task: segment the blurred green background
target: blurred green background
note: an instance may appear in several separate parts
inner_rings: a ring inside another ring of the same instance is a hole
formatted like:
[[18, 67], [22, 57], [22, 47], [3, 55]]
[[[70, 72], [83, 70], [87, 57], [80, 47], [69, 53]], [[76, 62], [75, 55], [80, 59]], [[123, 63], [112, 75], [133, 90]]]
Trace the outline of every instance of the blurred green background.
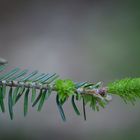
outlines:
[[[0, 56], [8, 60], [9, 62], [9, 69], [15, 67], [19, 67], [23, 69], [28, 68], [31, 70], [37, 69], [41, 72], [55, 72], [59, 74], [61, 78], [69, 78], [75, 81], [92, 81], [94, 82], [103, 81], [105, 86], [108, 82], [125, 77], [139, 77], [140, 75], [140, 23], [140, 2], [135, 0], [131, 1], [99, 0], [100, 1], [84, 0], [67, 0], [63, 1], [45, 0], [0, 0]], [[75, 115], [71, 105], [68, 101], [64, 107], [67, 118], [67, 122], [63, 123], [59, 115], [55, 102], [55, 97], [53, 95], [45, 105], [41, 113], [37, 113], [36, 110], [30, 107], [30, 112], [26, 118], [23, 117], [23, 99], [15, 106], [14, 111], [15, 117], [12, 122], [9, 118], [8, 110], [4, 115], [0, 113], [0, 139], [3, 140], [13, 139], [18, 140], [32, 139], [36, 140], [53, 139], [61, 140], [65, 139], [69, 140], [73, 139], [88, 140], [106, 140], [110, 139], [117, 140], [140, 140], [140, 102], [138, 101], [134, 107], [130, 104], [125, 105], [119, 97], [113, 97], [113, 101], [104, 109], [101, 109], [100, 112], [94, 112], [87, 107], [87, 121], [85, 122], [82, 116], [78, 117]], [[83, 108], [79, 102], [79, 108]]]

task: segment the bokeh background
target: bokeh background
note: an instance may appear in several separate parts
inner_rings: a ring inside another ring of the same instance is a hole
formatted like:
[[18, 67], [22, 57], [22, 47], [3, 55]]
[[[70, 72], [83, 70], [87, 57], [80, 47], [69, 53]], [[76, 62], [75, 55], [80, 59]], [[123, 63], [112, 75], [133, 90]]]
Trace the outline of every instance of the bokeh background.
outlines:
[[[105, 86], [108, 82], [125, 77], [140, 77], [140, 5], [139, 1], [131, 0], [133, 1], [103, 0], [66, 0], [62, 1], [46, 0], [0, 0], [0, 56], [8, 60], [9, 62], [9, 68], [19, 67], [23, 69], [27, 68], [32, 71], [37, 69], [41, 72], [55, 72], [59, 74], [61, 78], [69, 78], [75, 81], [92, 81], [94, 82], [103, 81]], [[26, 118], [23, 117], [23, 99], [15, 106], [14, 111], [15, 116], [13, 122], [9, 118], [8, 110], [4, 115], [0, 113], [0, 139], [3, 140], [13, 139], [18, 140], [32, 139], [37, 140], [54, 139], [61, 140], [65, 139], [72, 140], [106, 140], [110, 139], [117, 140], [140, 140], [140, 102], [138, 101], [134, 107], [130, 104], [125, 105], [119, 97], [113, 97], [113, 101], [104, 109], [101, 109], [100, 112], [94, 112], [87, 107], [87, 121], [85, 122], [82, 116], [78, 117], [75, 115], [70, 102], [66, 103], [64, 108], [67, 118], [67, 122], [63, 123], [61, 119], [55, 103], [55, 96], [51, 96], [49, 100], [46, 103], [41, 113], [36, 112], [36, 109], [29, 107], [30, 110]], [[82, 105], [79, 102], [78, 106], [82, 109]]]

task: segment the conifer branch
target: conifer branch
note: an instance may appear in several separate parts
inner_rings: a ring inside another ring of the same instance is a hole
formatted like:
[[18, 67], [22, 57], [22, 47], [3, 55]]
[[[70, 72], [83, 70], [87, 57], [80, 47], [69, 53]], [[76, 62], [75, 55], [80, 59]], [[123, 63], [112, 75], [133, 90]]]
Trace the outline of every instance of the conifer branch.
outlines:
[[[10, 71], [5, 73], [4, 71], [7, 65], [5, 65], [3, 60], [0, 66], [0, 107], [2, 112], [4, 113], [6, 109], [5, 110], [5, 105], [4, 100], [6, 96], [6, 93], [8, 93], [8, 105], [10, 118], [13, 119], [14, 117], [14, 107], [23, 95], [24, 97], [24, 106], [23, 108], [24, 116], [26, 116], [28, 112], [29, 97], [31, 94], [31, 99], [32, 107], [36, 106], [38, 103], [38, 111], [41, 111], [45, 101], [49, 98], [52, 93], [56, 94], [56, 104], [60, 113], [60, 115], [63, 121], [66, 121], [66, 117], [63, 108], [64, 103], [70, 98], [71, 98], [71, 103], [75, 113], [79, 116], [81, 113], [78, 108], [75, 102], [82, 101], [84, 118], [86, 121], [86, 110], [85, 106], [88, 104], [93, 110], [98, 111], [100, 107], [104, 108], [112, 99], [112, 98], [111, 94], [120, 96], [125, 102], [129, 101], [133, 103], [133, 105], [137, 98], [140, 98], [140, 78], [128, 78], [120, 80], [110, 83], [105, 87], [103, 87], [101, 82], [96, 83], [88, 82], [81, 82], [77, 83], [72, 81], [68, 79], [64, 80], [59, 78], [60, 77], [56, 73], [52, 74], [47, 74], [41, 73], [41, 75], [38, 71], [34, 71], [28, 74], [28, 70], [26, 69], [21, 71], [18, 67]], [[9, 86], [9, 91], [8, 89]]]

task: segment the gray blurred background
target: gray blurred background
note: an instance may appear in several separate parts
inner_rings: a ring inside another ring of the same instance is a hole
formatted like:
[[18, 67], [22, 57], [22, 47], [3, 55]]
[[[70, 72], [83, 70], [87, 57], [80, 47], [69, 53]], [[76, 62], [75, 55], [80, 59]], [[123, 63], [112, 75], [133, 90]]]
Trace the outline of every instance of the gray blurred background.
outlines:
[[[56, 72], [63, 78], [69, 78], [75, 81], [92, 81], [94, 82], [103, 81], [105, 86], [108, 82], [125, 77], [140, 77], [140, 55], [140, 2], [133, 0], [134, 1], [96, 0], [67, 0], [63, 1], [45, 0], [0, 0], [0, 56], [8, 60], [9, 62], [9, 68], [19, 67], [22, 69], [28, 68], [30, 71], [38, 69], [41, 72]], [[101, 109], [100, 112], [94, 112], [87, 107], [87, 121], [85, 122], [82, 116], [77, 118], [69, 101], [64, 107], [67, 118], [67, 122], [63, 123], [61, 119], [55, 103], [55, 96], [52, 95], [45, 105], [41, 113], [38, 113], [35, 108], [29, 108], [30, 110], [26, 118], [23, 117], [23, 99], [15, 106], [14, 111], [15, 116], [13, 121], [9, 120], [8, 108], [6, 114], [0, 114], [0, 140], [16, 139], [19, 140], [32, 139], [37, 140], [54, 139], [61, 140], [65, 139], [72, 140], [106, 140], [110, 139], [117, 140], [140, 140], [140, 102], [138, 101], [134, 107], [130, 104], [125, 105], [119, 97], [113, 97], [113, 101], [104, 109]], [[78, 105], [82, 110], [82, 104], [80, 103]]]

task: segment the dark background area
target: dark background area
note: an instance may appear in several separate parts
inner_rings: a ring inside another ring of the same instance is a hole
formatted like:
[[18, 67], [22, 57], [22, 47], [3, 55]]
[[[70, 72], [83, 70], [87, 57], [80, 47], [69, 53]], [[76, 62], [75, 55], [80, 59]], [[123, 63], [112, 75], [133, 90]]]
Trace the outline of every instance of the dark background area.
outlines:
[[[140, 21], [140, 2], [134, 0], [130, 1], [100, 0], [96, 1], [86, 0], [68, 0], [62, 1], [46, 0], [0, 0], [0, 56], [8, 60], [9, 62], [9, 69], [15, 67], [19, 67], [23, 69], [27, 68], [32, 71], [36, 69], [42, 72], [55, 72], [59, 74], [61, 78], [69, 78], [75, 81], [92, 81], [94, 82], [103, 81], [105, 86], [108, 82], [125, 77], [140, 77]], [[51, 96], [49, 100], [46, 103], [41, 113], [36, 112], [34, 108], [30, 108], [29, 114], [25, 119], [23, 116], [23, 99], [15, 106], [14, 111], [15, 116], [13, 121], [10, 120], [8, 111], [4, 114], [0, 114], [0, 140], [16, 139], [19, 140], [32, 139], [36, 140], [53, 139], [61, 140], [65, 139], [69, 140], [73, 139], [88, 140], [106, 140], [110, 139], [117, 140], [140, 140], [140, 102], [138, 101], [135, 106], [128, 104], [124, 104], [120, 98], [113, 96], [113, 100], [105, 109], [101, 109], [100, 112], [94, 112], [87, 107], [87, 121], [85, 122], [82, 116], [78, 118], [75, 114], [69, 101], [64, 107], [67, 118], [67, 122], [63, 123], [59, 115], [55, 102], [55, 96]], [[78, 103], [79, 108], [82, 108], [82, 104]]]

